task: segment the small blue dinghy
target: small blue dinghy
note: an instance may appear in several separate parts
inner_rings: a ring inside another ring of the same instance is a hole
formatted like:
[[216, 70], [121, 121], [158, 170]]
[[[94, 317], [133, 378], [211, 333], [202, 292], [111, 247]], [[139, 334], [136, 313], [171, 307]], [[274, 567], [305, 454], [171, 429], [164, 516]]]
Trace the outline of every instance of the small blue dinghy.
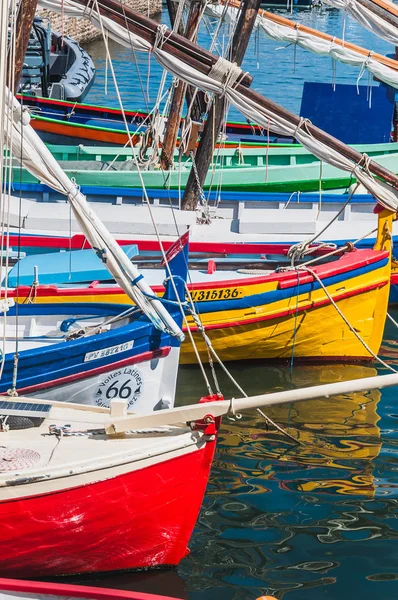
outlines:
[[[87, 303], [83, 304], [54, 304], [15, 303], [12, 298], [2, 300], [7, 316], [0, 321], [0, 333], [5, 339], [4, 365], [0, 381], [0, 394], [6, 394], [10, 389], [22, 396], [28, 396], [102, 406], [109, 406], [111, 400], [118, 398], [125, 401], [129, 409], [146, 412], [173, 406], [174, 402], [181, 339], [166, 328], [158, 329], [137, 306]], [[166, 289], [163, 300], [170, 316], [180, 329], [182, 324], [182, 316], [179, 301], [184, 299], [188, 259], [188, 243], [169, 262]], [[62, 253], [53, 256], [61, 259], [65, 257]], [[135, 252], [134, 247], [130, 247], [130, 252]]]
[[[102, 260], [93, 249], [87, 249], [53, 253], [48, 253], [40, 255], [32, 255], [22, 259], [9, 271], [7, 278], [8, 286], [13, 287], [20, 285], [31, 285], [35, 280], [42, 284], [49, 284], [56, 285], [68, 283], [73, 284], [96, 281], [111, 281], [112, 277]], [[136, 244], [121, 246], [124, 253], [130, 258], [138, 255], [139, 251]]]

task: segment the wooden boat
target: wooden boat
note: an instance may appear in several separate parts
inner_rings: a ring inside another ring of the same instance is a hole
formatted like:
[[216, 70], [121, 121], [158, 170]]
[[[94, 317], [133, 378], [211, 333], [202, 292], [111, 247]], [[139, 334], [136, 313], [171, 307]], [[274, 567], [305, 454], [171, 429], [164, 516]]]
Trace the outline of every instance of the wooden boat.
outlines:
[[[320, 360], [369, 360], [373, 357], [353, 331], [357, 332], [376, 355], [382, 340], [389, 293], [390, 273], [390, 240], [386, 239], [384, 231], [391, 228], [392, 216], [385, 211], [379, 219], [379, 235], [374, 250], [358, 250], [347, 252], [337, 260], [313, 267], [313, 273], [300, 270], [274, 271], [250, 271], [240, 270], [218, 271], [214, 268], [191, 271], [189, 287], [194, 304], [214, 348], [222, 360], [265, 359], [288, 359], [294, 349], [295, 359]], [[35, 286], [35, 302], [86, 302], [125, 303], [129, 301], [116, 285], [95, 283], [75, 287]], [[161, 280], [156, 270], [146, 270], [145, 275], [155, 293], [162, 293]], [[206, 343], [191, 319], [190, 326], [203, 359], [207, 358]], [[188, 341], [182, 345], [181, 362], [186, 364], [195, 362], [194, 350]], [[32, 296], [32, 287], [24, 286], [13, 292], [20, 303]], [[330, 300], [336, 303], [350, 324], [351, 331]]]
[[[292, 145], [279, 145], [270, 147], [265, 144], [258, 146], [248, 144], [240, 148], [232, 148], [227, 143], [225, 147], [219, 149], [210, 168], [222, 167], [229, 168], [242, 166], [249, 167], [262, 167], [266, 169], [272, 167], [306, 166], [315, 163], [319, 166], [320, 160], [304, 147], [298, 144]], [[46, 144], [55, 158], [62, 163], [76, 163], [89, 170], [103, 170], [109, 167], [114, 170], [127, 170], [132, 167], [133, 154], [138, 156], [138, 150], [133, 151], [131, 147], [120, 147], [107, 146], [99, 147], [87, 145], [68, 145]], [[356, 150], [378, 160], [382, 156], [398, 154], [398, 143], [381, 143], [377, 144], [365, 144], [351, 145]], [[183, 163], [191, 162], [190, 157], [184, 155], [180, 158]], [[178, 156], [177, 149], [175, 155], [176, 160]]]
[[95, 76], [95, 66], [90, 56], [76, 41], [71, 38], [52, 31], [46, 26], [41, 18], [35, 17], [30, 37], [23, 67], [19, 90], [32, 96], [50, 96], [54, 101], [58, 98], [70, 101], [71, 105], [84, 99], [93, 84]]
[[0, 574], [9, 576], [48, 577], [57, 575], [137, 569], [176, 565], [188, 553], [187, 545], [198, 515], [210, 472], [221, 417], [232, 412], [332, 396], [336, 394], [348, 394], [397, 384], [398, 376], [394, 374], [251, 397], [224, 400], [217, 395], [203, 398], [198, 404], [139, 415], [127, 413], [124, 402], [112, 399], [110, 409], [23, 398], [8, 398], [0, 401], [1, 424], [0, 429], [0, 525], [2, 529], [0, 544]]
[[88, 585], [75, 585], [56, 582], [29, 581], [25, 580], [9, 579], [0, 578], [0, 597], [9, 600], [21, 600], [22, 597], [32, 600], [41, 600], [58, 598], [61, 600], [68, 600], [73, 597], [79, 600], [87, 599], [98, 600], [179, 600], [173, 597], [155, 594], [105, 588]]
[[[230, 191], [273, 192], [318, 192], [320, 187], [324, 190], [347, 189], [356, 180], [351, 175], [330, 165], [322, 164], [309, 153], [301, 149], [290, 151], [292, 155], [301, 158], [295, 162], [289, 157], [281, 161], [278, 153], [278, 164], [267, 166], [268, 148], [260, 149], [220, 150], [220, 162], [210, 168], [203, 187], [206, 190], [212, 188]], [[70, 178], [74, 178], [80, 186], [96, 186], [126, 188], [140, 188], [142, 178], [146, 187], [153, 189], [183, 189], [189, 177], [190, 167], [186, 162], [179, 167], [166, 173], [159, 169], [143, 170], [139, 176], [133, 161], [115, 161], [108, 171], [102, 161], [84, 161], [79, 154], [78, 160], [58, 160], [61, 166]], [[381, 166], [397, 172], [398, 157], [397, 146], [383, 143], [380, 154], [376, 150], [373, 156]], [[24, 184], [38, 184], [39, 180], [25, 170], [15, 165], [13, 179]], [[283, 148], [282, 155], [286, 153]]]
[[[95, 145], [114, 145], [123, 146], [128, 143], [128, 138], [125, 132], [125, 127], [122, 114], [119, 108], [105, 107], [71, 102], [50, 98], [26, 95], [18, 95], [18, 99], [31, 109], [34, 116], [31, 122], [33, 127], [46, 142], [53, 143], [71, 144], [88, 143]], [[262, 129], [256, 125], [245, 122], [227, 122], [226, 131], [229, 140], [234, 143], [243, 142], [257, 144], [266, 143], [267, 139]], [[132, 110], [125, 110], [127, 120], [131, 127], [131, 131], [135, 132], [137, 127], [147, 121], [149, 116], [147, 112]], [[272, 136], [269, 141], [273, 144], [279, 142], [277, 136]]]
[[[216, 442], [214, 421], [208, 426], [199, 425], [194, 431], [189, 425], [133, 431], [120, 439], [107, 437], [104, 428], [110, 417], [108, 410], [83, 410], [60, 403], [36, 404], [0, 400], [0, 413], [7, 416], [12, 428], [8, 431], [1, 430], [0, 505], [0, 523], [3, 530], [0, 543], [0, 574], [10, 576], [40, 577], [66, 574], [137, 569], [177, 564], [188, 552], [187, 545], [197, 518], [208, 479]], [[22, 431], [13, 428], [14, 415], [34, 420], [34, 425]]]
[[[131, 407], [138, 411], [158, 410], [174, 404], [175, 390], [178, 367], [180, 340], [167, 331], [161, 331], [140, 311], [126, 312], [124, 306], [108, 304], [36, 304], [33, 296], [21, 305], [14, 303], [12, 298], [3, 301], [8, 313], [0, 322], [1, 335], [6, 337], [3, 348], [4, 363], [0, 380], [0, 395], [13, 388], [17, 393], [44, 398], [56, 394], [58, 400], [103, 406], [107, 406], [113, 397], [120, 397]], [[187, 246], [170, 263], [171, 276], [176, 277], [175, 285], [177, 293], [183, 298], [187, 256]], [[181, 328], [182, 316], [177, 300], [173, 284], [170, 280], [166, 287], [165, 297], [171, 318]], [[15, 364], [15, 353], [19, 356]]]
[[[300, 241], [305, 241], [320, 233], [319, 239], [328, 243], [341, 245], [361, 238], [358, 246], [372, 248], [375, 240], [373, 226], [375, 199], [369, 194], [354, 194], [347, 205], [348, 194], [327, 193], [291, 194], [234, 192], [209, 193], [209, 212], [211, 223], [204, 225], [202, 221], [203, 206], [199, 206], [197, 211], [179, 211], [180, 196], [178, 190], [159, 189], [155, 190], [147, 189], [148, 197], [152, 205], [152, 212], [158, 225], [158, 230], [164, 239], [174, 240], [176, 236], [176, 223], [180, 232], [190, 229], [190, 239], [195, 243], [258, 243], [291, 245]], [[15, 228], [12, 246], [17, 248], [23, 241], [21, 236], [37, 236], [54, 237], [52, 232], [57, 231], [59, 236], [67, 236], [80, 230], [78, 224], [70, 214], [68, 204], [60, 193], [42, 184], [21, 184], [13, 181], [13, 196], [10, 201], [10, 225]], [[144, 201], [141, 188], [111, 188], [96, 186], [82, 186], [82, 190], [110, 231], [120, 240], [131, 243], [143, 236], [156, 241], [156, 232]], [[321, 232], [339, 211], [339, 217], [331, 223], [326, 232]], [[393, 223], [393, 233], [398, 236], [398, 223]], [[53, 240], [50, 246], [55, 247], [57, 241]], [[174, 211], [170, 211], [170, 202], [174, 207]], [[37, 240], [32, 246], [39, 248]]]

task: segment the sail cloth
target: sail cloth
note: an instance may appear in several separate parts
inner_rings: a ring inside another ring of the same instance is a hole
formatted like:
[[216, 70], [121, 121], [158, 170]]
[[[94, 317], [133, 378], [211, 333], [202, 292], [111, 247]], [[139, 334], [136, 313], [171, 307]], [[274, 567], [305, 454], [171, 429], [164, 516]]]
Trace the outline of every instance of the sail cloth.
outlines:
[[183, 341], [184, 335], [160, 301], [153, 299], [153, 292], [137, 269], [130, 261], [101, 221], [92, 209], [84, 196], [79, 189], [68, 177], [29, 123], [30, 119], [29, 113], [23, 109], [11, 92], [7, 88], [6, 93], [6, 120], [11, 121], [12, 127], [5, 127], [6, 145], [10, 151], [23, 165], [31, 174], [50, 187], [67, 197], [79, 226], [89, 242], [117, 282], [133, 302], [138, 305], [158, 329], [166, 331]]
[[[277, 23], [263, 15], [258, 14], [255, 25], [266, 37], [283, 42], [296, 44], [303, 48], [323, 56], [328, 56], [343, 63], [360, 67], [361, 71], [366, 69], [377, 78], [398, 89], [398, 72], [374, 59], [372, 51], [367, 58], [347, 47], [317, 37], [301, 30], [299, 25], [294, 29]], [[100, 24], [94, 2], [90, 8], [79, 5], [70, 0], [39, 0], [39, 5], [46, 9], [64, 14], [73, 17], [84, 17], [90, 20], [93, 25], [100, 29]], [[135, 51], [150, 52], [151, 47], [148, 42], [114, 22], [110, 18], [102, 16], [102, 22], [104, 29], [112, 39], [121, 45], [129, 48], [133, 47]], [[206, 9], [207, 14], [220, 19], [223, 14], [225, 19], [235, 23], [237, 17], [238, 9], [232, 6], [226, 7], [222, 4], [207, 4]], [[356, 0], [323, 0], [329, 4], [342, 6], [354, 4]], [[398, 45], [398, 30], [390, 26], [395, 33], [396, 42]]]
[[[378, 79], [398, 89], [398, 71], [383, 64], [374, 58], [372, 50], [367, 57], [343, 45], [319, 37], [302, 30], [299, 23], [293, 28], [276, 22], [271, 18], [267, 17], [265, 11], [260, 11], [255, 22], [255, 27], [265, 36], [274, 40], [291, 44], [295, 44], [305, 49], [322, 56], [328, 56], [335, 60], [361, 69], [360, 77], [364, 70], [368, 71]], [[239, 10], [231, 5], [226, 8], [223, 4], [207, 4], [206, 13], [220, 19], [223, 14], [226, 21], [235, 22]], [[324, 0], [333, 5], [335, 0]], [[398, 31], [396, 30], [397, 44], [398, 42]], [[336, 0], [339, 4], [345, 0]]]
[[[207, 76], [188, 64], [162, 49], [163, 43], [168, 30], [165, 25], [159, 25], [154, 46], [137, 36], [132, 34], [129, 38], [130, 44], [135, 50], [140, 51], [145, 47], [166, 70], [183, 81], [206, 92], [225, 97], [232, 104], [249, 120], [268, 130], [284, 136], [294, 137], [316, 156], [321, 160], [342, 170], [350, 172], [373, 195], [377, 198], [382, 205], [394, 211], [398, 211], [398, 191], [391, 186], [374, 178], [367, 168], [368, 157], [364, 155], [360, 165], [351, 160], [324, 143], [316, 139], [307, 131], [305, 119], [301, 119], [298, 125], [282, 117], [275, 112], [247, 97], [244, 92], [235, 88], [243, 72], [234, 64], [220, 57]], [[66, 14], [77, 5], [71, 0], [39, 0], [41, 5], [56, 7], [58, 11], [62, 11], [63, 5]], [[100, 21], [93, 8], [85, 14], [94, 23]]]
[[398, 28], [388, 22], [382, 17], [376, 14], [363, 5], [353, 0], [322, 0], [324, 4], [346, 11], [361, 25], [379, 37], [395, 45], [398, 45]]

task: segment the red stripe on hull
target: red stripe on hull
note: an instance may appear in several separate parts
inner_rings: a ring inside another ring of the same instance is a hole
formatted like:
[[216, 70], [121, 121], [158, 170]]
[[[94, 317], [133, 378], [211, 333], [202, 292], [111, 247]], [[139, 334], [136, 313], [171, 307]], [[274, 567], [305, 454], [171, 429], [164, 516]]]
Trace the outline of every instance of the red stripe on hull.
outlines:
[[[314, 267], [314, 271], [322, 279], [340, 275], [372, 264], [378, 267], [376, 263], [389, 257], [388, 252], [361, 250], [356, 254], [351, 253], [339, 259], [336, 263], [321, 265]], [[198, 290], [217, 289], [225, 287], [234, 287], [251, 286], [278, 281], [278, 289], [286, 289], [297, 286], [297, 278], [292, 278], [290, 272], [275, 272], [274, 274], [230, 280], [221, 280], [187, 284], [190, 291]], [[60, 296], [72, 298], [77, 295], [82, 296], [91, 296], [94, 290], [94, 295], [117, 295], [123, 292], [119, 286], [105, 287], [95, 290], [95, 286], [93, 284], [85, 288], [61, 288], [51, 285], [41, 285], [35, 291], [36, 297], [45, 297]], [[7, 292], [9, 297], [23, 298], [28, 296], [31, 292], [31, 286], [21, 286]], [[300, 285], [313, 282], [314, 278], [311, 274], [300, 273]], [[154, 292], [159, 293], [164, 292], [164, 287], [160, 285], [150, 286]]]
[[[230, 321], [221, 324], [217, 323], [211, 324], [213, 323], [206, 324], [206, 330], [211, 330], [220, 329], [228, 327], [236, 327], [249, 324], [286, 317], [294, 314], [312, 310], [318, 308], [331, 304], [330, 298], [326, 298], [317, 302], [313, 302], [309, 301], [308, 304], [283, 311], [251, 319], [236, 321]], [[332, 297], [335, 302], [348, 298], [359, 295], [366, 292], [383, 287], [388, 284], [388, 280], [383, 282], [377, 283], [368, 286], [364, 286], [351, 291], [333, 296]], [[198, 330], [197, 326], [191, 326], [189, 330], [194, 331]], [[184, 331], [188, 330], [184, 325], [183, 330]]]
[[[22, 388], [18, 388], [18, 393], [31, 393], [45, 389], [49, 389], [70, 383], [106, 372], [111, 370], [115, 370], [123, 367], [144, 362], [154, 359], [166, 357], [170, 354], [171, 348], [170, 346], [166, 346], [157, 350], [145, 352], [132, 357], [127, 358], [117, 362], [77, 373], [61, 378]], [[8, 393], [6, 392], [0, 394], [1, 395], [5, 395]]]
[[177, 564], [188, 552], [187, 546], [198, 515], [207, 483], [216, 442], [210, 440], [202, 449], [140, 470], [72, 489], [10, 501], [6, 500], [0, 501], [0, 574], [9, 577], [38, 577], [68, 574], [149, 568]]
[[87, 598], [95, 600], [179, 600], [168, 596], [161, 596], [148, 593], [134, 592], [127, 590], [121, 590], [93, 587], [95, 586], [65, 584], [56, 582], [24, 581], [13, 579], [6, 579], [0, 578], [0, 591], [5, 591], [34, 594], [36, 598], [38, 594], [46, 596], [62, 596], [64, 600], [73, 597], [80, 598]]

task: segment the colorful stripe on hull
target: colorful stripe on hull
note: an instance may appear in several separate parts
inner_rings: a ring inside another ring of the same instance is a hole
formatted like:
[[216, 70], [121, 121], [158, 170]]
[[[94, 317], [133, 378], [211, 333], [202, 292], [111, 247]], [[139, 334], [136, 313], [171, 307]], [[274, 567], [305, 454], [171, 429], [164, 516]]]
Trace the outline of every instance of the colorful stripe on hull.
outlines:
[[[325, 360], [370, 359], [371, 355], [345, 323], [328, 297], [329, 294], [352, 326], [365, 341], [374, 353], [378, 352], [381, 343], [389, 293], [390, 269], [389, 252], [360, 250], [345, 255], [337, 261], [314, 268], [327, 290], [328, 295], [311, 274], [301, 271], [298, 285], [297, 272], [281, 272], [253, 278], [208, 282], [189, 286], [196, 307], [215, 349], [223, 360], [264, 359], [278, 359], [291, 357], [293, 345], [295, 358]], [[37, 290], [35, 302], [98, 302], [129, 303], [127, 298], [118, 287], [96, 288], [94, 283], [92, 287], [67, 289], [43, 286]], [[185, 341], [181, 349], [181, 362], [185, 364], [196, 361], [189, 341]], [[206, 356], [204, 341], [191, 321], [195, 339], [205, 360]], [[31, 289], [19, 289], [19, 301], [23, 302]], [[155, 286], [154, 291], [161, 295], [163, 288]]]
[[207, 437], [198, 448], [173, 452], [157, 461], [142, 460], [138, 467], [131, 463], [86, 474], [80, 478], [72, 474], [67, 489], [57, 489], [52, 481], [53, 489], [43, 493], [43, 482], [31, 480], [25, 486], [28, 496], [15, 499], [0, 498], [0, 525], [2, 532], [0, 547], [0, 575], [33, 578], [69, 574], [152, 568], [177, 565], [188, 552], [188, 543], [198, 516], [208, 479], [215, 448], [215, 435], [211, 441]]

